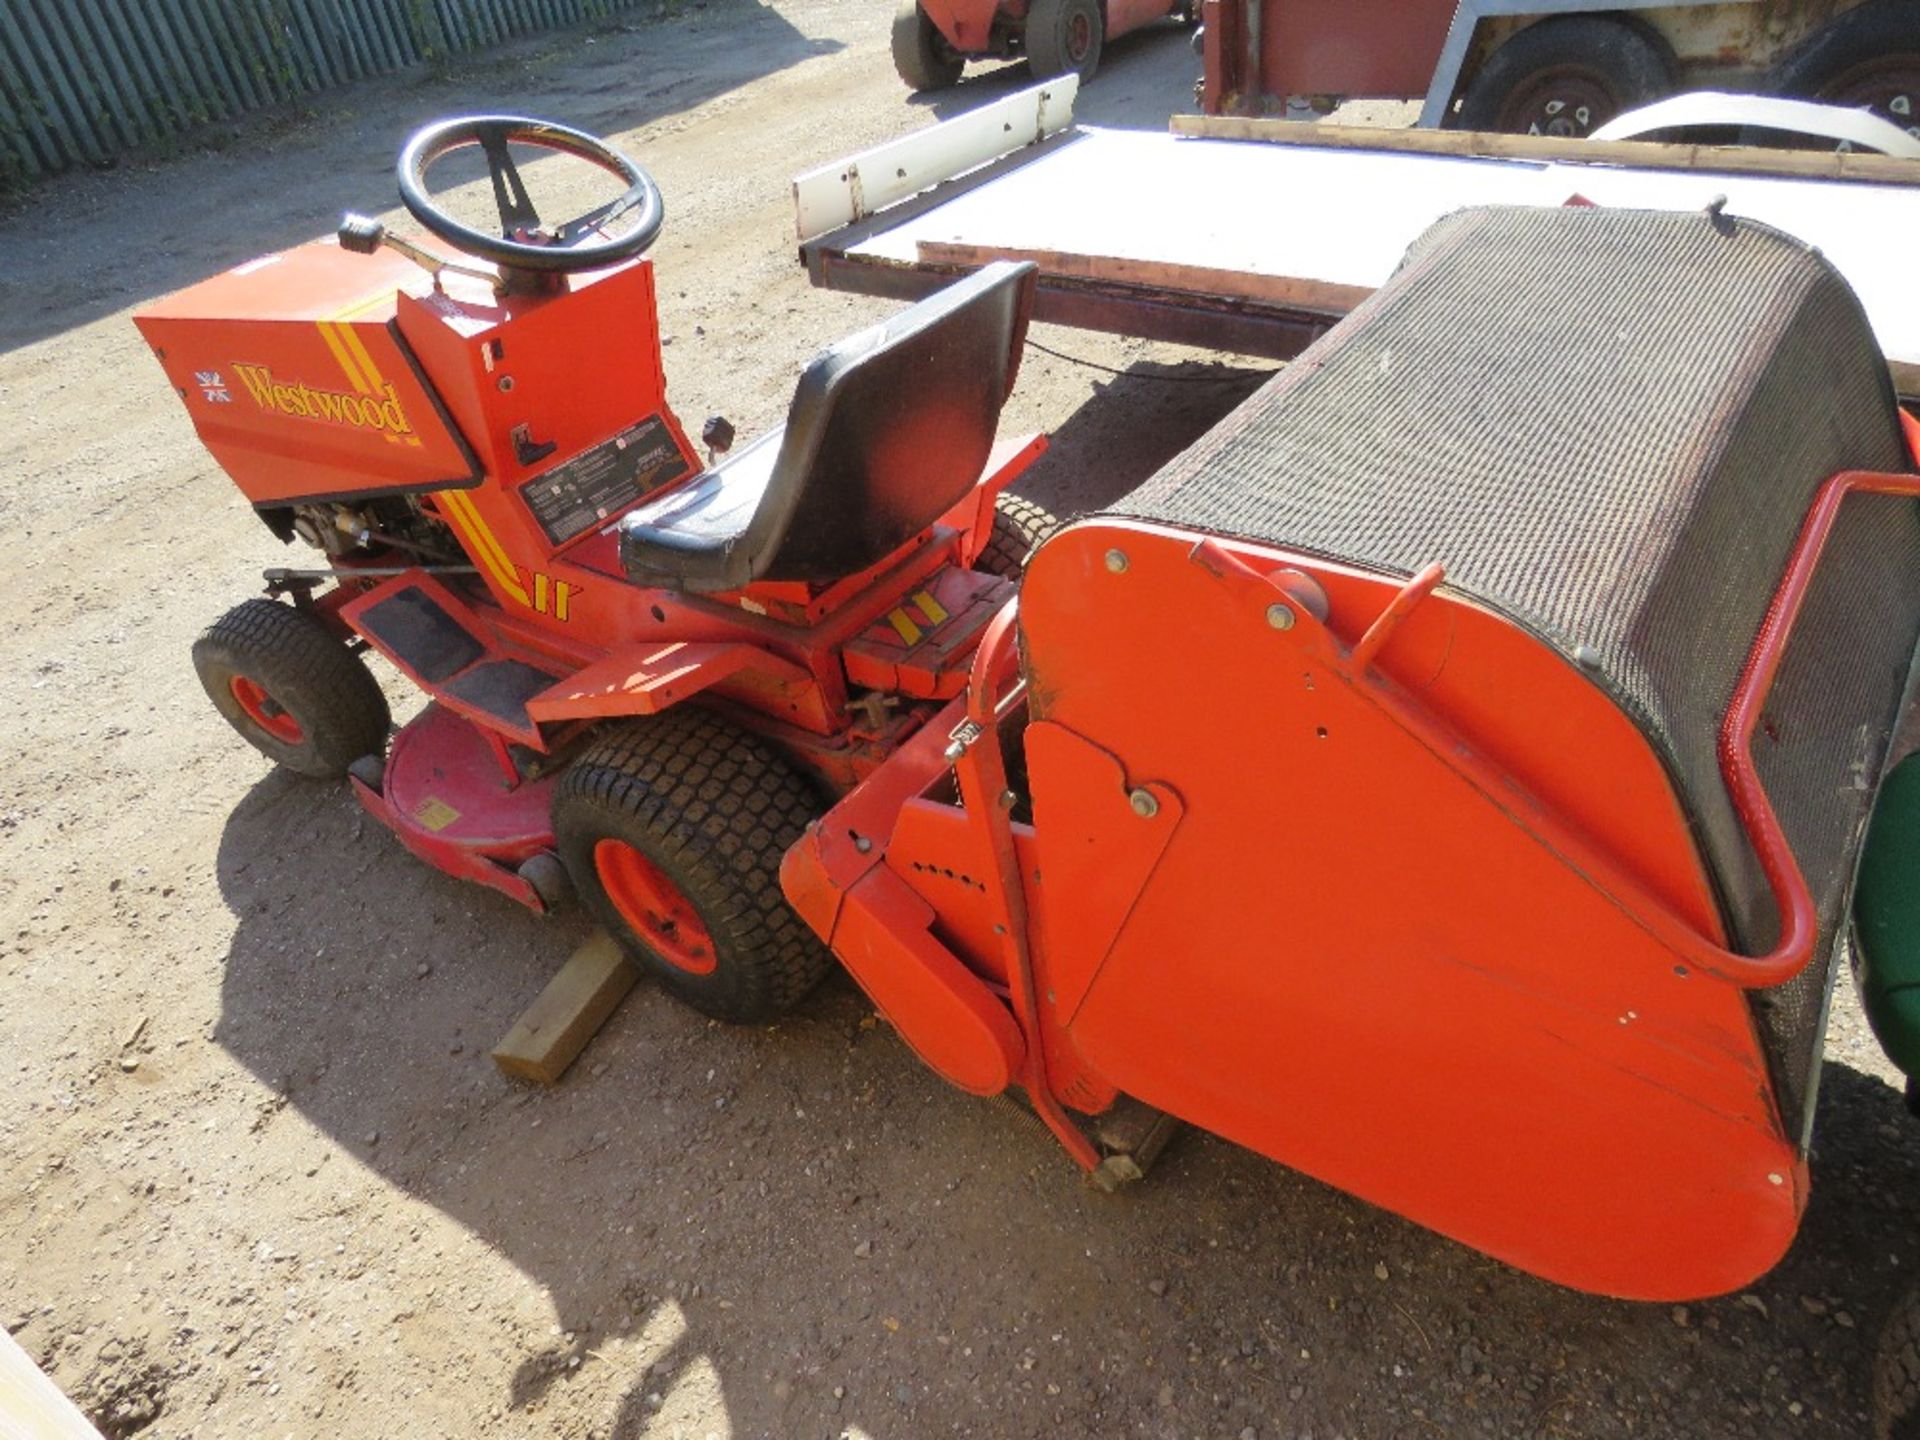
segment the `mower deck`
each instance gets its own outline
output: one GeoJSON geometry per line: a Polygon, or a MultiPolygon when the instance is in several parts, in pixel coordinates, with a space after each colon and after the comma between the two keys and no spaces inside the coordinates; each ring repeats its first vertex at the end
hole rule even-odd
{"type": "Polygon", "coordinates": [[[377,789],[357,774],[350,777],[357,797],[366,810],[394,833],[407,849],[436,868],[494,889],[541,913],[547,901],[517,870],[518,865],[553,847],[549,810],[555,774],[509,779],[509,760],[487,730],[442,704],[433,702],[393,737],[381,784],[377,789]]]}

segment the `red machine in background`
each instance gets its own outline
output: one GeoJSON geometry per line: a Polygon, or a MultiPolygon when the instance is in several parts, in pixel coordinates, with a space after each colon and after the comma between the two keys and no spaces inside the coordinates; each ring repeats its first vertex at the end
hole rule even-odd
{"type": "Polygon", "coordinates": [[[257,260],[164,300],[137,318],[210,450],[277,535],[315,545],[321,565],[269,572],[269,594],[230,611],[196,645],[195,661],[212,701],[243,736],[275,761],[307,775],[351,774],[361,801],[421,858],[543,911],[572,884],[639,961],[708,1013],[744,1020],[793,1003],[829,961],[779,901],[776,866],[819,800],[855,785],[964,684],[969,656],[1047,518],[1032,505],[995,506],[1002,489],[1042,448],[1037,437],[995,445],[996,418],[1017,373],[1033,267],[995,265],[824,353],[801,378],[787,424],[705,468],[665,400],[651,264],[641,256],[661,228],[661,198],[645,172],[592,137],[544,122],[486,118],[446,122],[414,137],[399,167],[404,201],[430,231],[498,269],[453,266],[352,216],[333,240],[257,260]],[[565,226],[540,223],[508,146],[583,157],[618,177],[619,196],[565,226]],[[449,152],[478,147],[487,159],[502,235],[467,228],[427,194],[427,168],[449,152]],[[376,648],[433,699],[388,745],[388,705],[354,646],[376,648]]]}
{"type": "Polygon", "coordinates": [[[922,92],[948,88],[958,81],[967,60],[1026,58],[1036,78],[1046,78],[1071,72],[1088,79],[1097,69],[1106,42],[1171,15],[1191,21],[1197,14],[1198,0],[899,0],[890,38],[896,70],[911,91],[922,92]]]}
{"type": "Polygon", "coordinates": [[[1756,91],[1867,109],[1920,136],[1920,0],[1793,0],[1764,4],[1735,0],[1674,4],[1656,0],[1205,0],[1201,107],[1206,113],[1256,116],[1285,113],[1292,102],[1325,111],[1346,98],[1423,99],[1422,126],[1581,137],[1620,113],[1691,88],[1756,91]]]}

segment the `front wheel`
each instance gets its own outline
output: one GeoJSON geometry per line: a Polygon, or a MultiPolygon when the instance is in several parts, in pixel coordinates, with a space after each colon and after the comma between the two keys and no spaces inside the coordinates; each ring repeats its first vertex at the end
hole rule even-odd
{"type": "Polygon", "coordinates": [[[1097,0],[1032,0],[1023,32],[1031,73],[1042,79],[1076,72],[1082,80],[1090,79],[1098,67],[1104,43],[1104,20],[1097,0]]]}
{"type": "Polygon", "coordinates": [[[1626,21],[1578,14],[1536,22],[1501,43],[1469,83],[1452,125],[1458,129],[1583,138],[1616,116],[1671,93],[1676,83],[1674,61],[1657,38],[1626,21]]]}
{"type": "Polygon", "coordinates": [[[318,778],[339,778],[356,760],[383,752],[391,719],[385,698],[366,664],[317,618],[293,607],[257,597],[236,606],[208,628],[192,647],[193,664],[210,700],[236,731],[266,757],[292,772],[318,778]]]}
{"type": "Polygon", "coordinates": [[[739,1023],[766,1020],[797,1003],[827,972],[830,956],[782,897],[778,874],[782,857],[820,810],[810,786],[765,742],[707,713],[689,709],[616,725],[569,767],[558,784],[551,810],[557,848],[582,902],[638,963],[685,1003],[713,1018],[739,1023]]]}
{"type": "Polygon", "coordinates": [[[910,90],[917,93],[949,88],[959,81],[965,61],[915,0],[900,0],[892,26],[891,47],[897,73],[910,90]]]}

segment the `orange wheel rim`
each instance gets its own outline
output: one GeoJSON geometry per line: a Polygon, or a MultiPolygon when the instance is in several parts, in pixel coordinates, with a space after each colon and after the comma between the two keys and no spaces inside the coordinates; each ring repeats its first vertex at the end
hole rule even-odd
{"type": "Polygon", "coordinates": [[[690,900],[656,864],[634,847],[614,838],[597,841],[592,855],[597,877],[614,908],[641,941],[673,967],[694,975],[710,975],[718,965],[713,939],[690,900]]]}
{"type": "Polygon", "coordinates": [[[270,695],[263,685],[245,676],[235,676],[230,683],[231,693],[245,715],[271,738],[289,744],[300,744],[304,739],[304,730],[296,719],[270,695]]]}

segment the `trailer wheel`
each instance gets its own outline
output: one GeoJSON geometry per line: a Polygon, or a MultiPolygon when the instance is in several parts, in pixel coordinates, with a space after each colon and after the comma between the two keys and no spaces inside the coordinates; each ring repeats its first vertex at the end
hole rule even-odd
{"type": "Polygon", "coordinates": [[[1047,509],[1028,499],[1004,491],[996,497],[991,535],[972,565],[975,570],[1014,581],[1020,578],[1031,555],[1062,523],[1047,509]]]}
{"type": "Polygon", "coordinates": [[[1867,109],[1920,138],[1920,0],[1872,0],[1834,19],[1778,67],[1771,78],[1771,88],[1778,94],[1867,109]]]}
{"type": "Polygon", "coordinates": [[[1583,138],[1614,116],[1670,93],[1676,84],[1674,59],[1658,37],[1628,22],[1588,14],[1543,20],[1516,33],[1494,51],[1468,85],[1452,125],[1461,129],[1583,138]]]}
{"type": "Polygon", "coordinates": [[[1024,30],[1025,47],[1033,75],[1045,79],[1076,71],[1084,81],[1097,71],[1104,43],[1104,18],[1097,0],[1033,0],[1029,7],[1024,30]]]}
{"type": "Polygon", "coordinates": [[[586,908],[619,940],[631,958],[689,1006],[715,1019],[742,1023],[764,1020],[792,1006],[817,984],[832,963],[829,954],[786,903],[777,878],[782,857],[821,810],[807,782],[766,743],[709,714],[686,708],[662,716],[619,723],[572,763],[557,785],[551,813],[558,851],[586,908]]]}
{"type": "Polygon", "coordinates": [[[385,697],[365,663],[316,617],[284,604],[256,597],[231,609],[203,633],[192,648],[193,665],[212,703],[240,735],[271,760],[294,773],[320,778],[339,778],[357,759],[383,753],[391,720],[385,697]]]}
{"type": "Polygon", "coordinates": [[[1920,1286],[1910,1288],[1898,1299],[1881,1332],[1873,1375],[1874,1440],[1920,1440],[1920,1286]]]}
{"type": "Polygon", "coordinates": [[[915,0],[902,0],[896,10],[891,35],[892,53],[897,72],[908,88],[916,93],[949,88],[960,79],[965,61],[915,0]]]}

